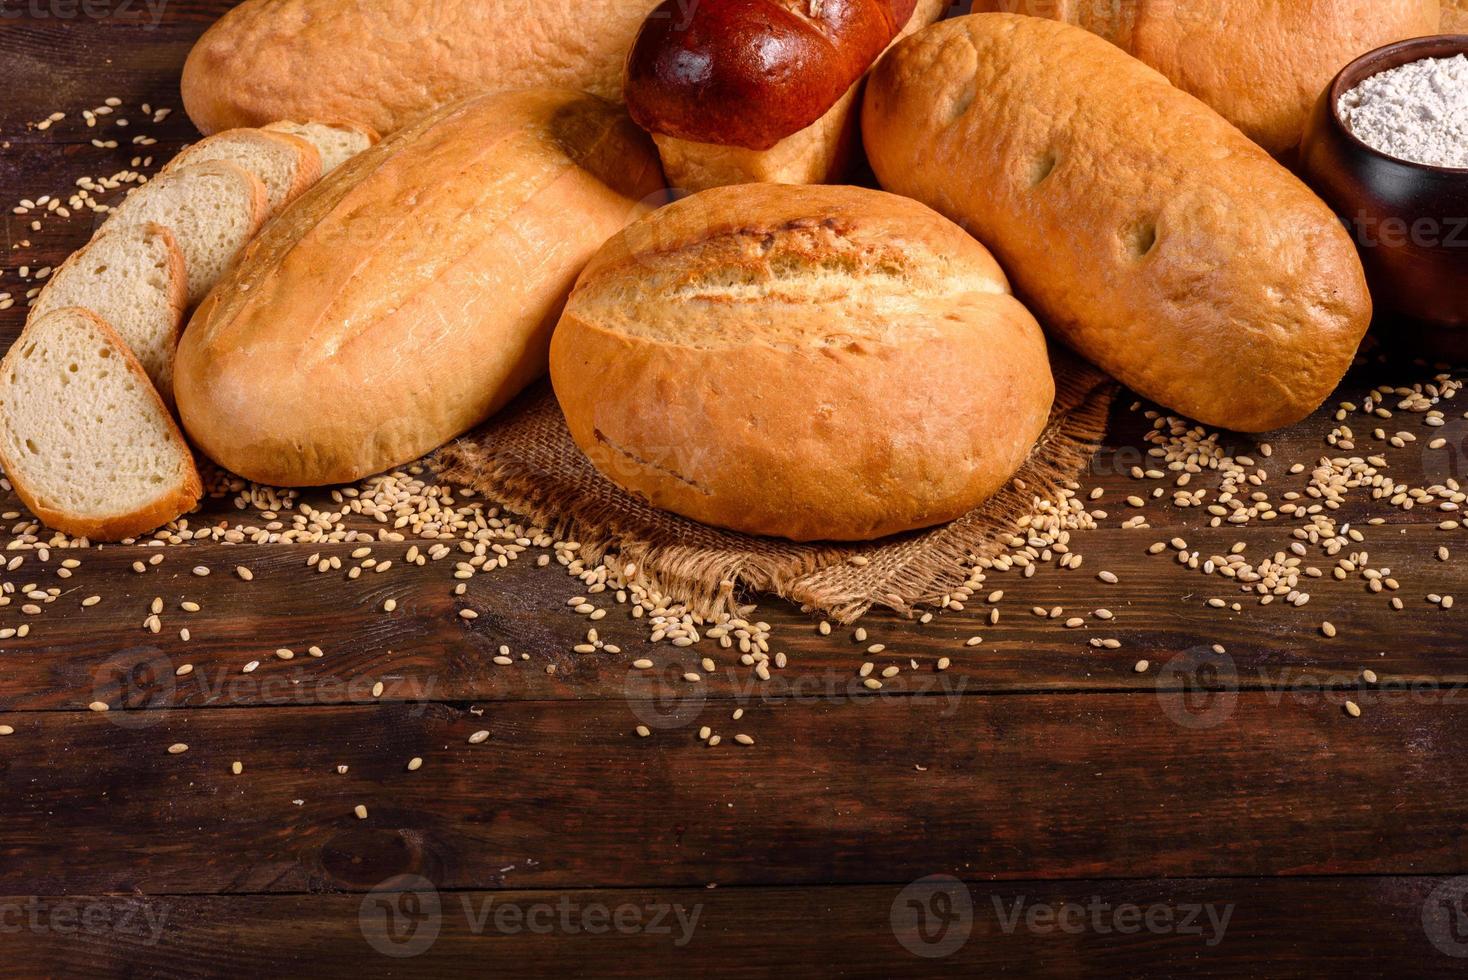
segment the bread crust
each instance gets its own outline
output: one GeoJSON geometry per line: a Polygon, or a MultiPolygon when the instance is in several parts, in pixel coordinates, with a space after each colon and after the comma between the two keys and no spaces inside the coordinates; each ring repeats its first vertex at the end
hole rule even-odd
{"type": "MultiPolygon", "coordinates": [[[[148,222],[142,226],[145,235],[159,238],[164,244],[168,262],[166,278],[167,300],[170,312],[168,326],[170,355],[157,379],[149,379],[171,413],[174,405],[172,385],[173,363],[188,304],[187,275],[183,256],[171,231],[160,224],[148,222]]],[[[53,273],[27,318],[27,325],[44,309],[42,301],[51,285],[68,277],[73,267],[82,263],[92,245],[109,232],[105,223],[88,244],[72,254],[53,273]]],[[[88,307],[88,311],[101,319],[100,314],[88,307]]]]}
{"type": "Polygon", "coordinates": [[[563,90],[532,90],[471,99],[449,106],[355,157],[317,185],[251,243],[239,263],[195,313],[180,345],[175,388],[184,426],[201,450],[227,469],[263,483],[294,486],[348,482],[417,458],[489,416],[544,370],[551,328],[578,272],[601,242],[646,210],[664,186],[652,146],[617,105],[563,90]]]}
{"type": "Polygon", "coordinates": [[[574,440],[607,478],[657,506],[718,527],[797,540],[866,540],[959,517],[999,489],[1021,465],[1045,424],[1054,394],[1043,335],[1031,315],[1010,295],[1002,272],[983,246],[927,207],[893,195],[855,187],[755,185],[711,189],[664,208],[615,236],[587,266],[554,333],[551,351],[552,382],[574,440]]]}
{"type": "MultiPolygon", "coordinates": [[[[30,511],[47,526],[74,537],[83,537],[96,541],[119,541],[147,533],[192,510],[203,495],[203,485],[189,448],[163,401],[123,339],[105,320],[86,308],[66,307],[54,312],[84,317],[117,348],[127,369],[143,382],[146,391],[152,394],[169,431],[171,440],[185,462],[178,483],[162,492],[156,500],[130,513],[104,518],[93,518],[56,509],[45,505],[20,475],[23,468],[8,453],[4,441],[0,439],[0,462],[16,494],[30,511]]],[[[0,365],[0,374],[5,373],[13,354],[22,344],[18,339],[0,365]]]]}
{"type": "Polygon", "coordinates": [[[976,0],[974,12],[1008,12],[1062,20],[1098,34],[1166,75],[1174,84],[1200,98],[1271,153],[1281,156],[1297,147],[1311,109],[1335,74],[1359,55],[1398,40],[1437,33],[1440,19],[1439,0],[1135,0],[1123,3],[1098,3],[1075,0],[976,0]]]}
{"type": "Polygon", "coordinates": [[[704,0],[680,18],[680,0],[664,0],[643,23],[628,57],[624,95],[632,118],[650,132],[687,141],[763,150],[813,124],[846,94],[911,18],[915,0],[704,0]]]}
{"type": "MultiPolygon", "coordinates": [[[[304,121],[286,120],[279,120],[262,127],[266,131],[291,135],[310,142],[306,137],[290,132],[289,126],[305,126],[316,125],[335,130],[355,133],[365,138],[367,142],[367,148],[371,148],[381,141],[381,136],[372,126],[334,118],[333,120],[308,120],[304,121]]],[[[313,145],[320,163],[321,176],[325,176],[333,168],[328,168],[319,148],[313,145]]]]}
{"type": "Polygon", "coordinates": [[[1441,31],[1448,33],[1468,33],[1468,0],[1442,0],[1441,18],[1442,16],[1441,31]]]}
{"type": "Polygon", "coordinates": [[[290,133],[283,126],[289,125],[308,126],[313,124],[333,129],[351,131],[363,136],[368,140],[369,146],[375,145],[381,141],[382,135],[370,125],[341,118],[313,118],[309,119],[282,119],[276,120],[262,127],[265,131],[290,133]]]}
{"type": "MultiPolygon", "coordinates": [[[[108,223],[127,219],[129,204],[137,194],[146,192],[147,188],[170,178],[178,178],[186,171],[196,171],[227,175],[236,180],[247,193],[248,223],[249,230],[247,237],[253,238],[270,217],[269,197],[266,188],[257,176],[235,163],[225,160],[209,160],[204,162],[184,164],[168,174],[160,174],[147,184],[132,190],[109,218],[108,223]]],[[[188,300],[191,306],[203,299],[202,291],[197,296],[190,287],[188,300]]],[[[185,256],[185,274],[190,280],[193,276],[185,256]]],[[[171,230],[177,246],[179,233],[171,230]]]]}
{"type": "Polygon", "coordinates": [[[268,129],[238,128],[217,133],[185,148],[163,168],[162,173],[167,173],[190,164],[201,148],[212,141],[229,139],[258,140],[287,148],[295,154],[297,162],[292,182],[280,204],[272,208],[269,201],[269,191],[267,187],[267,208],[270,217],[287,207],[298,197],[320,180],[322,173],[321,157],[315,146],[293,134],[268,129]]]}
{"type": "Polygon", "coordinates": [[[208,29],[192,49],[184,67],[181,88],[185,109],[196,126],[206,134],[241,126],[261,126],[280,119],[340,119],[366,124],[385,136],[441,105],[478,94],[545,86],[564,86],[619,100],[626,50],[655,0],[271,0],[245,0],[208,29]]]}
{"type": "MultiPolygon", "coordinates": [[[[784,137],[766,149],[753,149],[721,142],[696,142],[652,131],[670,184],[683,190],[696,191],[731,184],[757,182],[786,183],[822,183],[839,179],[850,167],[857,145],[856,111],[865,73],[821,116],[805,128],[784,137]]],[[[947,7],[947,0],[918,0],[898,40],[935,21],[947,7]]]]}
{"type": "Polygon", "coordinates": [[[862,122],[868,155],[883,187],[929,202],[991,246],[1025,300],[1055,335],[1138,392],[1202,422],[1247,431],[1266,431],[1299,421],[1321,404],[1347,370],[1371,318],[1371,302],[1355,245],[1332,213],[1307,187],[1205,105],[1095,35],[1065,24],[1005,14],[982,14],[936,24],[893,49],[869,80],[862,122]]]}

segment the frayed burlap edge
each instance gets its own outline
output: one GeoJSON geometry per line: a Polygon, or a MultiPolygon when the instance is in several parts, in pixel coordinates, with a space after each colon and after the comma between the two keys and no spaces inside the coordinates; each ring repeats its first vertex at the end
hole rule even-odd
{"type": "Polygon", "coordinates": [[[656,509],[609,483],[575,447],[548,385],[539,384],[481,428],[441,450],[438,460],[444,479],[471,488],[565,540],[576,540],[587,563],[613,558],[627,582],[686,605],[693,614],[707,619],[733,612],[740,599],[757,592],[778,595],[814,609],[840,623],[851,623],[876,605],[910,615],[914,607],[936,601],[966,580],[972,561],[1004,552],[1023,519],[1081,473],[1103,435],[1116,387],[1104,374],[1062,352],[1055,357],[1056,403],[1049,422],[1025,466],[999,494],[960,519],[934,529],[862,544],[800,544],[715,529],[656,509]]]}

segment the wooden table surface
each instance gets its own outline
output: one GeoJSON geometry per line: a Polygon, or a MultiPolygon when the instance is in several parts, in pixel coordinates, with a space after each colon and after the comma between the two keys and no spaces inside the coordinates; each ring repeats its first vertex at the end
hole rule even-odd
{"type": "MultiPolygon", "coordinates": [[[[1179,535],[1206,557],[1241,541],[1255,558],[1289,548],[1297,518],[1210,529],[1206,509],[1123,503],[1150,488],[1127,475],[1145,456],[1147,421],[1123,399],[1082,487],[1103,489],[1101,528],[1074,536],[1083,569],[993,576],[1006,616],[994,627],[980,598],[925,625],[876,614],[864,624],[881,655],[780,601],[758,606],[789,666],[764,685],[709,640],[689,650],[648,642],[646,626],[604,595],[600,633],[622,653],[574,654],[588,623],[564,604],[580,584],[530,553],[452,595],[451,561],[413,568],[401,560],[410,542],[373,546],[395,568],[354,581],[304,567],[309,552],[346,557],[353,546],[188,544],[137,574],[137,548],[34,552],[0,581],[62,590],[39,617],[0,607],[0,628],[33,628],[0,644],[0,810],[0,975],[689,975],[1006,973],[1042,975],[1451,975],[1468,966],[1468,651],[1461,613],[1424,597],[1468,592],[1468,536],[1435,507],[1393,508],[1356,489],[1332,516],[1364,531],[1363,548],[1400,583],[1401,612],[1312,547],[1305,562],[1325,569],[1307,606],[1262,605],[1146,546],[1179,535]],[[1114,610],[1116,622],[1072,631],[1028,613],[1032,606],[1114,610]],[[866,661],[917,665],[874,694],[855,675],[866,661]],[[719,665],[697,686],[677,679],[703,655],[719,665]],[[271,651],[311,643],[327,655],[277,662],[271,651]],[[160,634],[140,627],[155,595],[166,605],[160,634]],[[716,749],[697,740],[703,724],[725,733],[716,749]],[[527,659],[495,666],[502,643],[527,659]],[[1087,644],[1102,634],[1124,640],[1116,651],[1087,644]],[[83,559],[71,577],[57,577],[66,557],[83,559]],[[1151,530],[1119,526],[1140,512],[1151,530]]],[[[38,232],[10,208],[151,155],[157,165],[194,135],[178,103],[177,74],[192,41],[228,2],[0,2],[0,194],[7,234],[0,289],[24,296],[20,270],[56,265],[93,230],[92,215],[46,216],[38,232]],[[91,129],[80,111],[121,101],[91,129]],[[139,104],[176,111],[154,125],[139,104]],[[56,110],[68,116],[43,132],[34,125],[56,110]]],[[[1418,487],[1459,477],[1468,425],[1447,401],[1447,426],[1429,430],[1419,413],[1378,423],[1421,438],[1400,448],[1370,439],[1371,422],[1353,419],[1360,454],[1382,452],[1396,481],[1418,487]]],[[[1336,401],[1307,423],[1272,437],[1271,489],[1304,485],[1286,466],[1345,453],[1326,445],[1336,401]]],[[[1348,378],[1338,398],[1359,400],[1372,385],[1429,380],[1424,366],[1372,364],[1348,378]]],[[[192,519],[264,522],[221,499],[192,519]]],[[[0,316],[5,346],[22,326],[24,300],[0,316]]],[[[1257,452],[1248,438],[1227,437],[1233,452],[1257,452]]]]}

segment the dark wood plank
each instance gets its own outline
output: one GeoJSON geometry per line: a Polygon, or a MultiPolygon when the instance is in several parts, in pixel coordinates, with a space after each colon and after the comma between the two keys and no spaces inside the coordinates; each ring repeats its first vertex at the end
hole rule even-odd
{"type": "Polygon", "coordinates": [[[230,0],[12,0],[6,3],[0,21],[0,60],[6,65],[7,97],[0,104],[0,139],[18,143],[37,139],[87,142],[91,138],[80,117],[81,109],[96,107],[109,97],[125,98],[132,107],[144,102],[177,109],[169,131],[177,137],[193,131],[182,113],[178,87],[179,71],[195,39],[220,15],[235,3],[230,0]],[[56,110],[69,113],[69,120],[52,131],[37,132],[32,125],[56,110]]]}
{"type": "Polygon", "coordinates": [[[420,874],[448,889],[902,882],[940,871],[971,878],[1458,874],[1468,865],[1468,760],[1461,750],[1468,700],[1449,693],[1361,694],[1362,718],[1347,718],[1337,696],[1225,693],[916,698],[818,696],[798,702],[752,705],[736,724],[724,704],[708,704],[692,717],[634,701],[499,703],[476,714],[465,706],[420,705],[7,715],[17,731],[0,741],[0,893],[363,891],[394,874],[420,874]],[[695,738],[697,725],[712,725],[725,741],[711,750],[695,738]],[[658,728],[648,739],[631,733],[638,721],[658,728]],[[757,737],[752,747],[733,743],[738,731],[757,737]],[[466,742],[477,729],[491,733],[483,745],[466,742]],[[404,770],[413,755],[425,759],[419,772],[404,770]]]}
{"type": "MultiPolygon", "coordinates": [[[[30,624],[30,636],[0,641],[8,666],[0,675],[0,710],[78,709],[98,699],[115,707],[343,703],[364,700],[373,682],[383,679],[386,700],[618,699],[629,696],[750,701],[776,700],[804,690],[860,690],[859,665],[902,666],[887,691],[928,694],[1045,690],[1144,690],[1195,682],[1194,660],[1221,660],[1238,688],[1276,692],[1325,686],[1355,690],[1367,666],[1387,685],[1461,686],[1468,682],[1468,646],[1461,641],[1458,606],[1445,611],[1424,599],[1429,592],[1468,595],[1466,566],[1429,557],[1444,532],[1416,526],[1373,532],[1376,559],[1399,575],[1407,609],[1392,612],[1385,594],[1369,594],[1362,579],[1314,581],[1308,606],[1246,604],[1242,612],[1208,607],[1209,597],[1242,598],[1237,586],[1146,553],[1150,532],[1107,530],[1077,536],[1077,548],[1122,576],[1118,585],[1101,583],[1090,569],[993,576],[1004,600],[941,615],[926,625],[887,614],[867,617],[867,641],[856,643],[849,628],[822,637],[810,617],[784,603],[768,602],[757,614],[772,624],[772,651],[786,652],[790,664],[765,684],[711,639],[686,649],[648,642],[648,626],[607,594],[590,597],[609,614],[595,624],[566,606],[583,588],[558,565],[539,569],[531,556],[470,580],[465,597],[453,596],[452,557],[420,568],[403,563],[407,543],[374,545],[374,555],[395,561],[387,572],[349,581],[344,572],[319,573],[305,566],[301,547],[200,545],[165,550],[166,561],[140,575],[131,568],[146,551],[118,546],[87,553],[70,579],[54,575],[67,552],[55,549],[46,564],[33,554],[8,580],[65,590],[39,617],[24,614],[20,597],[0,611],[0,628],[30,624]],[[590,625],[620,653],[574,653],[590,625]],[[718,667],[706,682],[692,686],[679,679],[708,655],[718,667]],[[163,631],[154,636],[142,626],[154,597],[164,600],[163,631]],[[1090,637],[1120,638],[1120,650],[1093,649],[1090,637]],[[1061,620],[1035,617],[1033,606],[1065,608],[1061,620]],[[502,644],[519,660],[505,667],[492,662],[502,644]],[[253,569],[254,581],[242,582],[231,570],[241,562],[253,569]],[[1334,640],[1320,634],[1323,619],[1339,628],[1334,640]],[[1080,630],[1062,625],[1073,614],[1087,620],[1080,630]],[[633,669],[639,657],[653,660],[655,671],[633,669]],[[940,656],[954,663],[945,674],[933,672],[940,656]],[[1140,676],[1133,668],[1140,658],[1156,665],[1140,676]],[[289,663],[273,656],[278,647],[297,654],[289,663]],[[179,609],[185,599],[202,605],[196,614],[179,609]],[[328,655],[316,660],[305,653],[315,643],[328,655]],[[239,672],[251,660],[263,665],[248,677],[239,672]],[[1091,615],[1102,607],[1115,613],[1112,622],[1091,615]],[[197,564],[215,571],[205,579],[191,573],[197,564]],[[1213,643],[1225,643],[1226,658],[1213,658],[1213,643]],[[98,606],[80,606],[90,594],[105,597],[98,606]],[[187,662],[194,672],[178,679],[173,672],[187,662]],[[987,623],[992,608],[1002,610],[999,625],[987,623]],[[460,608],[478,612],[473,622],[458,617],[460,608]],[[870,656],[865,649],[878,641],[888,649],[870,656]],[[391,615],[381,611],[389,597],[399,604],[391,615]],[[975,634],[985,639],[978,648],[964,645],[975,634]]],[[[1234,539],[1279,544],[1267,530],[1194,534],[1195,547],[1225,550],[1234,539]]],[[[352,565],[349,545],[315,549],[352,565]]]]}
{"type": "Polygon", "coordinates": [[[954,976],[1149,975],[1315,977],[1347,972],[1356,977],[1459,977],[1466,944],[1442,904],[1460,896],[1466,879],[1393,877],[1266,880],[1242,879],[964,883],[952,878],[913,885],[790,888],[448,892],[424,882],[390,882],[396,890],[364,895],[201,897],[0,897],[8,933],[1,975],[19,977],[133,974],[140,970],[158,976],[212,975],[360,977],[524,976],[954,976]],[[922,915],[929,941],[916,928],[922,915]]]}

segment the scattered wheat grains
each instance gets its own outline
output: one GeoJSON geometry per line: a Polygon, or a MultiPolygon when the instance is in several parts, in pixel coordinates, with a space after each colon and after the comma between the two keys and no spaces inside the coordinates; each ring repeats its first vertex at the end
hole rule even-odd
{"type": "MultiPolygon", "coordinates": [[[[1263,471],[1251,472],[1252,461],[1222,454],[1215,437],[1201,428],[1156,412],[1146,412],[1154,427],[1149,435],[1148,468],[1134,467],[1133,478],[1159,480],[1170,472],[1176,474],[1173,502],[1180,507],[1206,506],[1215,527],[1222,523],[1241,524],[1257,519],[1270,521],[1285,513],[1312,512],[1307,501],[1302,509],[1298,493],[1287,504],[1276,509],[1258,489],[1248,492],[1250,487],[1262,487],[1263,471]],[[1201,491],[1186,489],[1195,475],[1206,470],[1222,472],[1225,484],[1214,503],[1205,505],[1201,491]]],[[[1022,525],[1024,536],[1016,535],[1011,544],[1017,550],[998,559],[986,559],[973,566],[968,585],[957,594],[944,598],[943,609],[959,610],[988,572],[1021,569],[1025,578],[1034,574],[1036,561],[1059,556],[1058,564],[1062,569],[1080,566],[1080,556],[1068,552],[1069,530],[1095,526],[1096,517],[1081,506],[1072,486],[1058,501],[1037,501],[1037,513],[1022,525]]],[[[1427,412],[1424,422],[1432,427],[1443,424],[1441,411],[1430,408],[1442,398],[1451,397],[1459,385],[1439,375],[1432,385],[1373,392],[1365,407],[1365,413],[1387,418],[1392,414],[1382,405],[1389,397],[1401,399],[1395,408],[1412,412],[1427,412]]],[[[676,646],[687,646],[697,641],[699,624],[664,597],[637,595],[632,616],[653,622],[655,638],[669,641],[676,646]]],[[[228,479],[229,491],[237,494],[237,507],[253,506],[271,512],[288,509],[299,499],[292,491],[277,491],[228,479]]],[[[351,532],[344,532],[335,513],[317,510],[305,514],[301,508],[294,522],[301,533],[295,540],[343,540],[351,540],[351,532]],[[326,518],[324,526],[301,527],[317,516],[326,518]]],[[[579,547],[575,542],[552,542],[547,537],[535,543],[555,548],[557,559],[590,586],[604,590],[608,576],[608,566],[586,567],[575,554],[579,547]]],[[[1333,503],[1339,496],[1343,482],[1348,490],[1361,472],[1354,459],[1329,460],[1330,474],[1317,470],[1315,476],[1322,478],[1311,484],[1323,491],[1316,497],[1333,503]]],[[[1265,605],[1282,586],[1279,575],[1257,574],[1258,566],[1245,565],[1242,575],[1238,563],[1223,565],[1209,559],[1200,563],[1205,571],[1212,575],[1225,566],[1236,572],[1232,577],[1246,586],[1264,581],[1256,590],[1265,605]]],[[[376,514],[379,519],[395,513],[395,505],[404,502],[404,496],[390,497],[388,506],[363,504],[364,488],[352,488],[347,491],[333,491],[333,499],[344,506],[342,515],[355,508],[356,513],[376,514]]],[[[99,181],[86,177],[76,182],[85,198],[73,198],[72,207],[90,206],[94,210],[107,210],[106,206],[94,204],[89,195],[98,186],[110,189],[137,182],[139,175],[127,172],[99,181]]],[[[283,527],[273,513],[266,513],[270,527],[245,530],[216,528],[206,531],[213,538],[232,535],[243,541],[265,542],[282,539],[283,527]]],[[[753,665],[768,675],[764,636],[769,630],[749,630],[747,622],[739,627],[738,645],[745,657],[753,648],[762,655],[753,665]]],[[[506,555],[500,552],[498,561],[487,561],[482,537],[474,548],[477,563],[456,571],[455,578],[469,578],[476,570],[503,563],[506,555]]],[[[102,105],[81,113],[88,127],[94,127],[121,105],[120,100],[109,99],[102,105]]],[[[1422,493],[1391,494],[1388,499],[1395,506],[1407,506],[1441,494],[1438,487],[1422,493]]],[[[1195,569],[1200,567],[1199,555],[1187,553],[1187,544],[1174,538],[1179,563],[1195,569]]],[[[403,479],[402,473],[367,482],[365,499],[372,502],[373,491],[403,479]]],[[[171,109],[143,106],[143,117],[157,123],[167,118],[171,109]]],[[[1351,433],[1343,427],[1329,437],[1340,449],[1351,449],[1351,433]]],[[[354,579],[364,567],[374,567],[379,574],[391,566],[390,560],[375,564],[367,560],[347,573],[354,579]]],[[[407,564],[422,564],[427,558],[416,543],[405,554],[407,564]]],[[[178,543],[179,536],[172,525],[155,534],[155,541],[178,543]]],[[[607,614],[581,598],[576,611],[599,618],[607,614]]],[[[397,514],[391,523],[395,532],[414,523],[410,512],[397,514]]],[[[1307,535],[1313,545],[1320,542],[1319,534],[1340,529],[1318,523],[1307,535]]],[[[38,129],[48,129],[66,116],[58,111],[36,125],[38,129]]],[[[1142,494],[1127,495],[1125,503],[1134,508],[1143,507],[1147,501],[1142,494]]],[[[1462,497],[1455,485],[1450,489],[1460,500],[1441,500],[1443,509],[1456,509],[1462,497]]],[[[370,559],[371,549],[364,545],[352,551],[353,560],[370,559]]],[[[24,214],[37,208],[37,202],[24,201],[14,211],[24,214]]],[[[1408,432],[1391,437],[1393,445],[1405,444],[1413,439],[1408,432]]],[[[1130,517],[1122,526],[1145,527],[1145,517],[1130,517]]],[[[253,578],[247,567],[236,565],[236,574],[246,582],[253,578]]],[[[1104,570],[1096,576],[1107,584],[1115,584],[1117,576],[1104,570]]],[[[1160,541],[1147,549],[1150,554],[1161,554],[1168,546],[1160,541]]],[[[1259,455],[1269,459],[1274,452],[1268,443],[1259,446],[1259,455]]],[[[1343,406],[1337,413],[1337,421],[1343,421],[1348,411],[1356,411],[1356,406],[1343,406]]],[[[1090,501],[1098,501],[1104,494],[1099,486],[1086,495],[1090,501]]],[[[831,625],[823,619],[817,627],[821,635],[830,635],[831,625]]],[[[340,569],[340,562],[328,558],[321,570],[340,569]]],[[[857,567],[867,564],[867,558],[857,555],[848,560],[857,567]]],[[[651,667],[651,661],[641,657],[633,664],[643,670],[651,667]]],[[[1302,558],[1303,544],[1295,541],[1290,553],[1302,558]]],[[[1119,648],[1120,640],[1108,639],[1099,641],[1107,648],[1119,648]]],[[[393,612],[397,601],[390,599],[382,603],[384,612],[393,612]]],[[[990,591],[990,603],[1002,600],[1003,590],[990,591]]],[[[991,625],[999,622],[999,609],[992,609],[988,618],[991,625]]],[[[1298,462],[1289,469],[1292,474],[1304,473],[1306,466],[1298,462]]],[[[1302,606],[1309,598],[1300,594],[1288,600],[1302,606]]],[[[195,566],[193,574],[203,576],[210,572],[206,566],[195,566]]],[[[1164,497],[1163,487],[1152,487],[1150,497],[1164,497]]],[[[549,564],[552,556],[543,553],[536,562],[543,566],[549,564]]],[[[946,656],[938,661],[938,670],[946,669],[951,661],[946,656]]],[[[149,565],[158,565],[164,557],[157,553],[149,559],[149,565]]],[[[630,579],[636,570],[628,564],[621,571],[630,579]]],[[[1399,597],[1389,599],[1394,610],[1403,608],[1399,597]]],[[[486,739],[488,732],[476,732],[470,742],[486,739]]],[[[251,661],[244,669],[247,673],[259,667],[259,661],[251,661]]],[[[115,145],[115,140],[95,140],[100,147],[115,145]]],[[[865,642],[865,629],[855,631],[858,642],[865,642]]],[[[140,574],[146,570],[141,562],[134,562],[134,570],[140,574]]],[[[95,605],[101,598],[90,596],[83,605],[95,605]]],[[[1451,608],[1451,597],[1437,604],[1442,608],[1451,608]]],[[[1325,623],[1321,630],[1332,636],[1334,628],[1325,623]]],[[[1434,439],[1431,448],[1442,448],[1444,440],[1434,439]]],[[[34,539],[36,529],[29,529],[22,536],[34,539]]],[[[1351,541],[1360,541],[1359,533],[1351,529],[1351,541]]],[[[1072,617],[1065,625],[1073,628],[1080,622],[1072,617]]],[[[318,647],[311,647],[311,656],[322,656],[318,647]]],[[[931,622],[932,613],[924,613],[922,623],[931,622]]],[[[1243,551],[1241,544],[1231,552],[1231,558],[1243,551]]],[[[1138,660],[1137,669],[1146,670],[1147,662],[1138,660]]],[[[469,609],[460,614],[466,619],[473,619],[469,609]]],[[[1284,574],[1285,580],[1298,575],[1299,571],[1284,574]]],[[[57,201],[49,201],[51,210],[57,210],[57,201]]],[[[21,636],[28,626],[12,631],[21,636]]],[[[982,638],[976,636],[968,641],[971,646],[982,638]]],[[[114,117],[113,125],[121,125],[124,120],[114,117]]],[[[12,301],[6,293],[3,302],[8,306],[12,301]]],[[[462,580],[455,592],[463,595],[462,580]]],[[[1046,615],[1053,618],[1061,614],[1056,610],[1046,615]]],[[[435,562],[446,555],[441,553],[432,557],[435,562]]],[[[868,677],[872,685],[880,688],[880,683],[868,677]]],[[[43,196],[38,203],[46,205],[48,200],[43,196]]],[[[709,744],[718,742],[715,734],[709,744]]],[[[134,142],[147,139],[139,135],[134,142]]],[[[743,617],[729,617],[737,622],[743,617]]]]}

